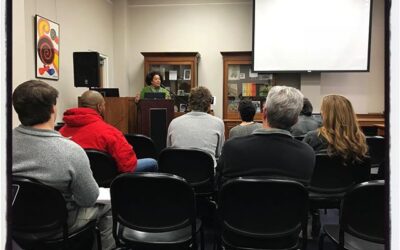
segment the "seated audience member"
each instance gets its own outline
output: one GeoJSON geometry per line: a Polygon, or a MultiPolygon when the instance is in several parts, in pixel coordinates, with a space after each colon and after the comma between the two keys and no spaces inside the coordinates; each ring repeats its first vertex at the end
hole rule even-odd
{"type": "Polygon", "coordinates": [[[221,156],[218,162],[217,171],[219,184],[231,178],[250,176],[265,176],[291,178],[307,185],[310,181],[314,166],[315,160],[315,156],[314,152],[310,146],[293,138],[288,130],[295,124],[303,105],[303,96],[300,91],[292,87],[280,86],[274,86],[269,92],[263,110],[263,128],[256,130],[250,135],[234,138],[226,142],[223,148],[221,156]]]}
{"type": "Polygon", "coordinates": [[[212,98],[210,91],[204,87],[198,87],[193,89],[192,88],[189,98],[189,106],[192,111],[172,120],[168,128],[167,143],[167,147],[172,147],[195,148],[203,150],[210,153],[214,158],[214,159],[219,157],[224,141],[224,122],[219,118],[209,114],[212,98]]]}
{"type": "MultiPolygon", "coordinates": [[[[112,236],[112,229],[111,206],[103,204],[95,204],[100,191],[93,177],[90,167],[88,158],[82,148],[74,142],[63,137],[57,132],[53,130],[56,117],[56,100],[58,96],[58,91],[46,83],[34,79],[23,83],[16,88],[13,94],[13,105],[22,124],[13,130],[13,156],[12,175],[16,176],[34,179],[44,184],[58,189],[63,195],[67,203],[69,232],[74,232],[86,225],[89,220],[97,219],[101,233],[103,249],[111,249],[116,245],[112,236]]],[[[45,237],[60,237],[59,231],[45,237]]],[[[31,235],[33,239],[40,236],[31,235]]],[[[41,237],[45,236],[39,233],[41,237]]]]}
{"type": "Polygon", "coordinates": [[[255,130],[262,127],[262,124],[253,121],[255,113],[256,113],[256,108],[254,105],[251,100],[245,99],[241,101],[240,101],[238,109],[242,120],[242,122],[238,125],[232,128],[229,132],[229,138],[248,135],[252,133],[255,130]]]}
{"type": "Polygon", "coordinates": [[[313,107],[311,103],[308,98],[303,98],[303,107],[298,119],[298,121],[295,125],[291,127],[291,132],[293,136],[301,136],[306,134],[311,131],[315,130],[321,126],[320,122],[315,119],[312,115],[313,107]]]}
{"type": "Polygon", "coordinates": [[[127,141],[122,132],[105,122],[102,117],[106,108],[105,101],[102,95],[96,91],[88,90],[82,94],[78,108],[73,108],[65,111],[63,119],[66,124],[59,130],[63,136],[68,137],[85,149],[94,149],[105,152],[111,155],[117,163],[118,172],[132,172],[155,171],[158,169],[156,160],[147,158],[137,160],[136,155],[132,147],[127,141]]]}
{"type": "Polygon", "coordinates": [[[324,97],[321,108],[322,122],[323,122],[322,127],[314,131],[308,132],[303,141],[310,145],[316,152],[326,152],[330,155],[337,155],[342,157],[345,162],[353,162],[357,161],[361,162],[366,156],[368,151],[368,147],[366,143],[366,139],[358,124],[352,105],[348,99],[343,96],[337,95],[329,95],[324,97]]]}

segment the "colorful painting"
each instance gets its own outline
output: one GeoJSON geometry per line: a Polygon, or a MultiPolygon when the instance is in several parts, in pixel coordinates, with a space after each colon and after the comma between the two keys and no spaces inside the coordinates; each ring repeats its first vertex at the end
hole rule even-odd
{"type": "Polygon", "coordinates": [[[53,80],[59,80],[59,45],[60,41],[59,32],[59,24],[56,23],[38,15],[35,16],[36,40],[36,78],[43,78],[53,80]]]}

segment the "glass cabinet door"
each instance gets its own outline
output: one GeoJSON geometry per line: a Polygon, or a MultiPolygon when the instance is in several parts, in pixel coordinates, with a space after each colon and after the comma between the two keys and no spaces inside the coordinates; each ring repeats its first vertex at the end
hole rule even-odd
{"type": "Polygon", "coordinates": [[[197,69],[198,61],[200,57],[199,53],[195,52],[142,52],[145,58],[145,76],[152,71],[159,71],[164,80],[162,83],[165,87],[171,93],[171,97],[174,101],[174,106],[175,112],[186,112],[187,110],[188,99],[191,88],[197,87],[197,69]]]}
{"type": "Polygon", "coordinates": [[[291,86],[300,89],[300,83],[301,75],[298,73],[256,73],[252,72],[252,56],[251,52],[222,52],[224,66],[223,69],[223,88],[224,90],[223,95],[224,108],[223,106],[224,116],[223,118],[229,122],[240,121],[240,116],[238,110],[239,102],[243,99],[248,99],[252,101],[256,107],[256,114],[254,119],[258,121],[262,121],[262,109],[269,91],[274,85],[282,85],[291,86]]]}
{"type": "Polygon", "coordinates": [[[228,64],[227,89],[227,113],[237,113],[240,100],[245,99],[251,100],[256,107],[256,113],[260,113],[264,102],[269,90],[273,84],[273,74],[259,74],[251,72],[251,65],[247,64],[228,64]]]}

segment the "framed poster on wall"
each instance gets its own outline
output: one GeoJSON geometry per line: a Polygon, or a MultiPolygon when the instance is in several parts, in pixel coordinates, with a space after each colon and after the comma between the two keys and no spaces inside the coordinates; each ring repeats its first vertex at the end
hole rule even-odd
{"type": "Polygon", "coordinates": [[[36,78],[42,78],[52,80],[59,80],[59,46],[60,42],[59,31],[59,24],[41,16],[37,15],[35,17],[35,31],[36,59],[35,74],[36,78]]]}

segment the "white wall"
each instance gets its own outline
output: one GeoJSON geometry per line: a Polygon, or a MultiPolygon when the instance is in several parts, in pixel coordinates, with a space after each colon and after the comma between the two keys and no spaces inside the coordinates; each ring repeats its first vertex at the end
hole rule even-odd
{"type": "MultiPolygon", "coordinates": [[[[77,98],[86,88],[75,88],[73,85],[73,60],[72,53],[76,51],[97,51],[109,57],[109,64],[113,65],[114,42],[113,9],[113,4],[105,0],[87,0],[83,1],[75,0],[25,0],[15,0],[13,8],[13,50],[13,88],[23,82],[35,78],[34,16],[38,14],[60,24],[60,77],[58,81],[45,80],[50,84],[59,90],[60,94],[58,101],[58,116],[57,120],[61,121],[63,112],[67,109],[77,105],[77,98]]],[[[113,67],[111,65],[109,79],[112,84],[113,81],[113,67]]],[[[13,119],[13,123],[15,127],[19,122],[14,112],[13,119]]]]}
{"type": "MultiPolygon", "coordinates": [[[[201,55],[199,66],[199,84],[208,87],[217,98],[219,104],[215,109],[215,115],[222,117],[223,72],[221,51],[250,51],[252,47],[252,0],[189,0],[185,1],[179,0],[158,1],[130,0],[128,4],[128,47],[127,52],[129,63],[128,73],[129,77],[129,91],[126,95],[135,95],[144,85],[143,66],[143,57],[139,52],[198,51],[201,55]]],[[[309,97],[314,105],[315,110],[319,110],[322,96],[331,93],[336,93],[348,96],[353,103],[356,113],[382,112],[384,108],[384,44],[383,1],[374,1],[373,24],[372,30],[371,69],[369,73],[355,73],[303,74],[301,88],[305,95],[309,97]]]]}
{"type": "Polygon", "coordinates": [[[213,95],[216,95],[218,104],[215,108],[215,115],[222,117],[223,69],[223,63],[220,51],[246,51],[251,50],[252,20],[252,6],[250,1],[238,1],[220,0],[218,4],[201,1],[189,0],[182,4],[130,5],[128,12],[129,20],[129,47],[128,51],[130,62],[130,67],[128,73],[130,77],[130,95],[135,95],[144,85],[144,59],[140,52],[165,52],[186,51],[199,52],[201,56],[199,64],[198,84],[209,88],[213,95]],[[205,3],[194,4],[199,2],[205,3]]]}

